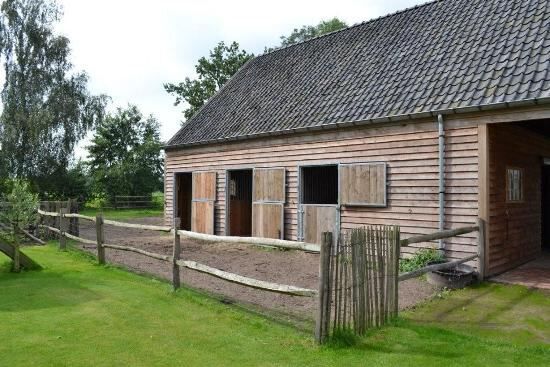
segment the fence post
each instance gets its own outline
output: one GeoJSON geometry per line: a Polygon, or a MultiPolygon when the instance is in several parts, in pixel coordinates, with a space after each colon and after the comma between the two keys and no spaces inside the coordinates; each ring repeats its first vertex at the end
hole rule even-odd
{"type": "Polygon", "coordinates": [[[60,231],[59,238],[59,247],[62,251],[66,249],[66,239],[65,234],[67,231],[68,226],[67,219],[64,215],[68,212],[67,208],[60,208],[59,211],[59,227],[60,231]]]}
{"type": "Polygon", "coordinates": [[[395,263],[393,264],[394,268],[394,276],[395,274],[394,283],[394,287],[393,289],[394,293],[393,298],[394,296],[393,313],[393,317],[397,317],[399,309],[399,276],[400,266],[399,268],[400,260],[400,228],[396,226],[393,227],[394,235],[394,259],[395,263]]]}
{"type": "Polygon", "coordinates": [[[481,218],[477,218],[477,224],[479,228],[478,233],[478,267],[479,277],[482,281],[485,277],[485,254],[486,248],[485,250],[486,240],[486,222],[481,218]]]}
{"type": "Polygon", "coordinates": [[[180,244],[180,236],[178,233],[180,226],[181,219],[179,217],[174,219],[173,227],[174,231],[173,257],[172,262],[173,260],[172,267],[172,282],[174,290],[180,289],[180,266],[176,263],[180,258],[181,245],[180,244]]]}
{"type": "Polygon", "coordinates": [[[97,246],[98,260],[99,264],[105,264],[105,248],[103,247],[104,239],[104,230],[103,215],[101,214],[97,214],[96,217],[96,228],[97,246]]]}
{"type": "Polygon", "coordinates": [[[333,236],[331,232],[324,232],[322,235],[322,241],[320,251],[319,280],[318,311],[316,322],[315,338],[317,343],[321,344],[325,342],[328,336],[328,332],[330,320],[330,302],[331,296],[329,291],[330,289],[330,259],[332,250],[333,236]]]}

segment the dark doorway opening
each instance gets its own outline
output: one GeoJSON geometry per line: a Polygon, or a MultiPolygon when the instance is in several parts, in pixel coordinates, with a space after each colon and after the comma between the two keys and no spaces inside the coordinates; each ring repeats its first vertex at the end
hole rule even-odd
{"type": "Polygon", "coordinates": [[[550,251],[550,164],[544,164],[542,171],[542,246],[543,250],[550,251]]]}
{"type": "Polygon", "coordinates": [[[227,192],[229,200],[228,206],[229,214],[229,236],[251,236],[252,232],[252,178],[253,174],[251,169],[246,170],[240,170],[228,171],[228,177],[227,192]]]}
{"type": "Polygon", "coordinates": [[[327,204],[338,205],[338,166],[334,165],[326,166],[302,167],[301,178],[301,204],[327,204]]]}
{"type": "Polygon", "coordinates": [[[188,173],[178,173],[176,176],[176,184],[177,190],[176,205],[177,209],[176,212],[177,216],[181,219],[180,229],[184,230],[191,231],[192,191],[192,173],[190,172],[188,173]]]}

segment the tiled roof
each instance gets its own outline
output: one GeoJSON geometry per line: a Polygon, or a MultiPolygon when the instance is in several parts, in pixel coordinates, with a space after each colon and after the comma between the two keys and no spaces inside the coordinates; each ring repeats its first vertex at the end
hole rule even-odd
{"type": "Polygon", "coordinates": [[[230,81],[192,117],[168,143],[167,147],[211,142],[338,125],[355,121],[372,121],[382,118],[487,105],[512,103],[525,100],[546,99],[550,98],[550,0],[442,0],[428,3],[256,57],[243,66],[230,81]]]}

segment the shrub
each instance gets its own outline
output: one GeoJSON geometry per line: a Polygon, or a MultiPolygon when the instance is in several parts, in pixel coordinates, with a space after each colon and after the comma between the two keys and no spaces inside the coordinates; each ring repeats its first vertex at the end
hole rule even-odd
{"type": "Polygon", "coordinates": [[[433,248],[425,248],[416,252],[412,257],[405,259],[401,259],[399,264],[400,272],[408,272],[416,270],[426,266],[429,262],[439,262],[444,261],[444,256],[440,252],[433,248]]]}
{"type": "Polygon", "coordinates": [[[162,192],[155,192],[153,193],[152,194],[152,204],[154,208],[158,208],[160,209],[164,208],[164,193],[162,192]]]}
{"type": "Polygon", "coordinates": [[[36,220],[37,216],[38,196],[31,192],[29,185],[26,181],[18,180],[14,180],[12,183],[11,192],[6,196],[7,202],[7,207],[2,214],[2,221],[6,222],[12,230],[8,235],[13,244],[15,251],[13,270],[17,273],[20,269],[19,256],[19,248],[18,229],[21,228],[25,229],[36,220]]]}

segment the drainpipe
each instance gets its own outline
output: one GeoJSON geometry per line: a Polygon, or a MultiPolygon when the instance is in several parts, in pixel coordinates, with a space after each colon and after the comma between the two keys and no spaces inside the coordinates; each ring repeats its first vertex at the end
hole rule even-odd
{"type": "MultiPolygon", "coordinates": [[[[439,231],[444,231],[445,215],[445,137],[444,122],[443,117],[440,113],[437,117],[438,123],[438,127],[439,135],[438,133],[439,153],[439,231]]],[[[439,241],[439,249],[444,255],[445,247],[445,243],[442,238],[439,241]]]]}

